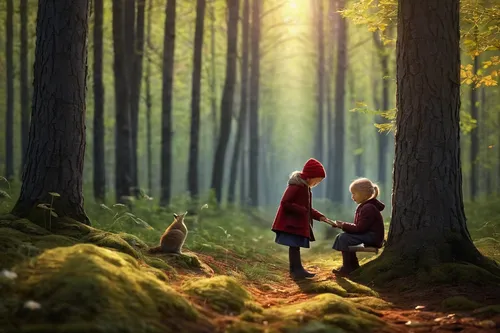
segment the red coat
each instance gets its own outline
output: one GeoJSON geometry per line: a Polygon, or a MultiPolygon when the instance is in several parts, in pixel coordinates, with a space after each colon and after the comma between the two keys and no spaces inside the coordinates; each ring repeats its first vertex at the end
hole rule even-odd
{"type": "Polygon", "coordinates": [[[343,222],[342,230],[349,233],[359,233],[374,232],[376,236],[375,246],[381,247],[384,239],[384,229],[383,218],[380,212],[385,208],[385,205],[377,199],[371,199],[357,206],[353,223],[343,222]]]}
{"type": "Polygon", "coordinates": [[[324,215],[318,211],[312,208],[312,194],[310,189],[298,176],[291,179],[283,195],[276,215],[272,227],[272,231],[279,231],[306,237],[313,241],[315,240],[312,230],[312,219],[319,220],[324,215]]]}

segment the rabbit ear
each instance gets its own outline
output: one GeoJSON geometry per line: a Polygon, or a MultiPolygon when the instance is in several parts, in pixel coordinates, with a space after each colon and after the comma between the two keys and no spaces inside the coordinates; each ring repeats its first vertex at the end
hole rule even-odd
{"type": "Polygon", "coordinates": [[[179,216],[175,213],[173,214],[174,218],[178,219],[176,218],[179,216]]]}
{"type": "Polygon", "coordinates": [[[187,215],[188,211],[186,211],[183,215],[185,215],[183,216],[187,215]]]}

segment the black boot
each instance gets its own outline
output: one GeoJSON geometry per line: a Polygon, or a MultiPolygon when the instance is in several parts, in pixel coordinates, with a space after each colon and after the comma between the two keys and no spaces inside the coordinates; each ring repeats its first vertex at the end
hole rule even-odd
{"type": "Polygon", "coordinates": [[[315,276],[316,275],[305,270],[301,263],[300,248],[298,247],[289,247],[289,251],[290,271],[290,275],[295,279],[310,278],[315,276]]]}
{"type": "Polygon", "coordinates": [[[352,257],[350,252],[344,251],[342,251],[342,266],[338,269],[334,269],[333,268],[332,273],[340,275],[344,275],[348,274],[349,267],[351,266],[351,261],[352,257]]]}

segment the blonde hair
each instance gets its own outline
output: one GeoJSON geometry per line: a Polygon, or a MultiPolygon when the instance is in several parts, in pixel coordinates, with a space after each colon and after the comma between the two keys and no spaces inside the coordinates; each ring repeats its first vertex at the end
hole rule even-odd
{"type": "Polygon", "coordinates": [[[380,191],[378,185],[374,183],[370,180],[367,178],[358,178],[351,183],[349,187],[350,192],[354,192],[363,193],[367,195],[367,200],[378,197],[380,191]]]}

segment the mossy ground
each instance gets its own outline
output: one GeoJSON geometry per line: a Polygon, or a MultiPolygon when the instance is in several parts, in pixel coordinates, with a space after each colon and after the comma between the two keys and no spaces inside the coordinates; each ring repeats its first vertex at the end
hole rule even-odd
{"type": "MultiPolygon", "coordinates": [[[[258,226],[241,212],[206,213],[201,223],[195,218],[187,222],[190,233],[182,255],[149,255],[147,249],[156,244],[163,230],[171,221],[171,212],[139,207],[133,214],[145,216],[151,228],[144,228],[134,223],[108,221],[96,213],[92,227],[66,220],[51,224],[51,231],[10,215],[0,216],[0,252],[0,268],[16,272],[17,278],[0,277],[0,325],[10,332],[158,332],[182,331],[197,332],[379,332],[406,331],[405,322],[410,320],[419,322],[446,315],[451,312],[480,319],[485,326],[498,323],[500,299],[481,291],[482,300],[468,290],[443,292],[443,287],[451,277],[460,281],[476,281],[478,288],[491,279],[491,274],[460,263],[447,264],[420,272],[404,283],[405,288],[419,286],[417,291],[392,293],[367,283],[355,275],[351,278],[334,277],[329,271],[342,263],[339,254],[331,250],[331,240],[314,242],[312,249],[303,251],[303,264],[318,275],[314,279],[298,282],[288,278],[286,249],[275,244],[267,226],[258,226]],[[23,307],[30,299],[41,305],[38,310],[23,307]],[[428,310],[414,311],[415,305],[426,305],[428,310]]],[[[476,234],[476,246],[484,253],[498,260],[500,248],[488,225],[490,235],[476,234]]],[[[372,272],[375,279],[392,282],[404,268],[387,262],[387,270],[372,272]]],[[[363,265],[380,256],[361,252],[358,256],[363,265]]],[[[445,324],[433,323],[435,329],[445,324]]],[[[457,319],[454,325],[465,325],[457,319]]]]}

